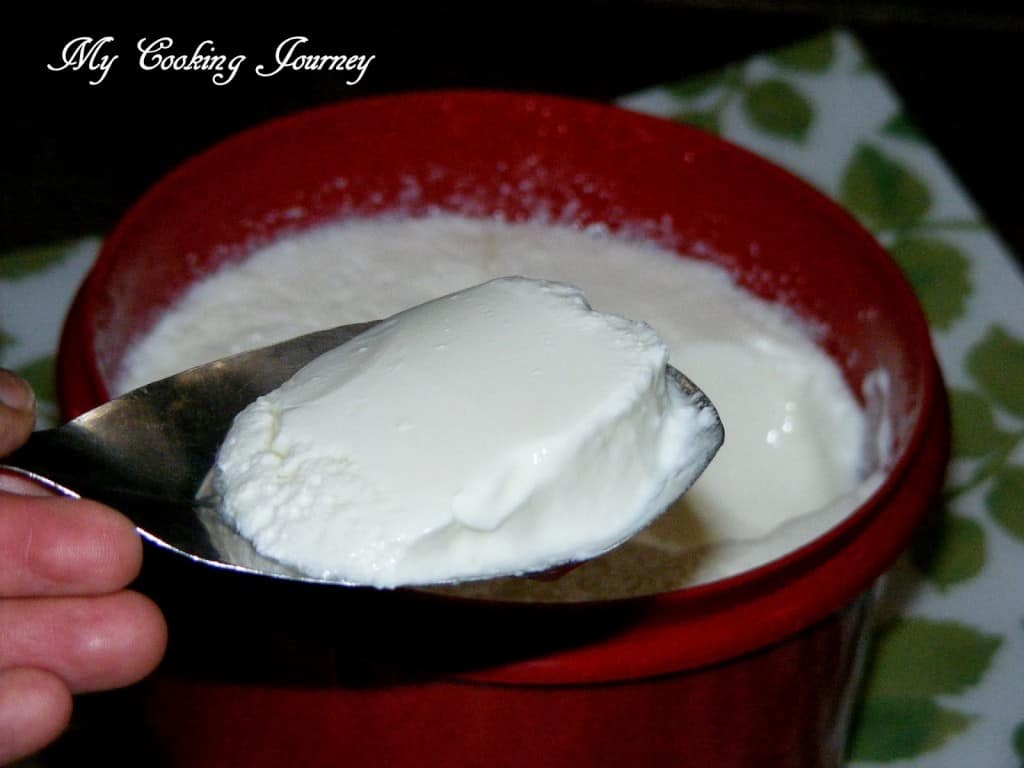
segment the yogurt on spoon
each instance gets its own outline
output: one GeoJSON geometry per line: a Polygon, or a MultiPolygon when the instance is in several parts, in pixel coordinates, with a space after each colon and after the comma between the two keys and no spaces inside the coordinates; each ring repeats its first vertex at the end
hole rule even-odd
{"type": "Polygon", "coordinates": [[[259,552],[314,577],[384,587],[469,580],[533,571],[591,558],[616,546],[646,526],[692,484],[721,443],[721,424],[708,401],[686,394],[666,371],[669,350],[649,325],[592,310],[581,291],[565,284],[505,277],[437,299],[398,314],[304,367],[284,385],[254,402],[237,417],[217,459],[216,480],[225,514],[259,552]]]}

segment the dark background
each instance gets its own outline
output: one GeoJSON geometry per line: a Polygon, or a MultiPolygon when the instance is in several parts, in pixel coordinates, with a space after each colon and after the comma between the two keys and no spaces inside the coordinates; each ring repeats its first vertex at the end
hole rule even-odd
{"type": "Polygon", "coordinates": [[[726,1],[507,3],[338,3],[330,19],[277,10],[268,22],[254,8],[229,23],[196,16],[152,21],[66,19],[41,8],[38,22],[9,32],[0,53],[6,141],[0,188],[0,249],[107,230],[130,203],[163,174],[191,154],[254,122],[319,103],[385,92],[446,87],[529,89],[605,100],[656,83],[682,78],[840,25],[852,29],[893,83],[919,127],[940,150],[1016,254],[1024,253],[1024,195],[1021,191],[1024,77],[1024,11],[1004,11],[1001,3],[854,2],[850,3],[726,1]],[[216,87],[203,72],[141,72],[136,65],[136,40],[165,35],[175,38],[174,52],[190,53],[201,40],[213,39],[219,53],[248,55],[244,68],[230,85],[216,87]],[[256,60],[269,60],[276,43],[293,33],[308,36],[310,52],[369,53],[377,55],[360,85],[347,87],[336,73],[287,72],[271,79],[257,78],[250,69],[256,60]],[[84,72],[47,72],[69,38],[113,35],[120,58],[103,84],[89,86],[84,72]]]}

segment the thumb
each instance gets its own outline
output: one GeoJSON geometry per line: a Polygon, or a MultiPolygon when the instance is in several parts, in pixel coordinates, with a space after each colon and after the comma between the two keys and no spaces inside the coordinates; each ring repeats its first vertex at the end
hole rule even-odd
{"type": "Polygon", "coordinates": [[[35,397],[30,386],[23,379],[6,370],[0,368],[0,456],[6,455],[25,442],[34,427],[35,419],[35,397]]]}

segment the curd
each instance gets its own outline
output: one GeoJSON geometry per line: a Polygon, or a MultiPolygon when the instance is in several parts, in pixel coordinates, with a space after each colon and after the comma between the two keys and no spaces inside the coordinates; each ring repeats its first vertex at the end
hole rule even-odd
{"type": "Polygon", "coordinates": [[[535,571],[596,556],[636,533],[689,487],[721,442],[720,423],[707,401],[682,392],[675,378],[666,375],[667,349],[649,325],[592,311],[581,292],[563,284],[504,277],[401,312],[306,365],[282,386],[255,401],[237,416],[217,459],[215,480],[225,514],[260,553],[317,578],[384,587],[473,579],[535,571]]]}
{"type": "Polygon", "coordinates": [[[498,580],[457,588],[519,599],[584,599],[659,591],[730,575],[781,556],[837,524],[871,488],[864,482],[874,467],[864,465],[869,446],[864,414],[833,361],[815,343],[815,332],[785,309],[738,288],[724,269],[647,243],[604,233],[538,223],[510,223],[443,214],[424,217],[351,220],[284,237],[197,283],[131,350],[117,384],[121,392],[208,360],[332,326],[386,317],[423,302],[505,275],[521,275],[579,286],[596,309],[648,322],[668,345],[671,364],[691,377],[716,406],[727,435],[723,448],[683,500],[624,545],[551,583],[524,579],[498,580]]]}

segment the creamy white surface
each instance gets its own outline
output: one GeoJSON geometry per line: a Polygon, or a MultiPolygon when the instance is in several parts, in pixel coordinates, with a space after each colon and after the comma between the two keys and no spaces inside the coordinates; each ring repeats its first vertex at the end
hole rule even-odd
{"type": "Polygon", "coordinates": [[[401,313],[307,365],[280,388],[258,399],[237,417],[217,460],[217,481],[226,514],[260,552],[317,577],[388,587],[515,574],[594,557],[639,531],[691,484],[715,446],[713,409],[696,405],[664,374],[669,351],[647,324],[592,311],[579,290],[562,284],[506,277],[441,298],[401,313]]]}
{"type": "Polygon", "coordinates": [[[865,440],[863,415],[831,360],[814,345],[810,332],[783,310],[737,289],[723,270],[646,244],[565,227],[478,220],[447,215],[416,219],[359,220],[320,228],[276,242],[201,282],[133,349],[117,387],[122,391],[210,359],[330,326],[388,316],[404,308],[502,275],[516,274],[579,285],[596,309],[648,321],[669,346],[671,363],[695,380],[718,407],[728,437],[718,456],[679,505],[611,556],[613,566],[598,561],[561,579],[559,588],[591,593],[599,574],[611,566],[612,574],[599,577],[629,583],[622,571],[663,555],[672,560],[657,566],[674,570],[673,585],[716,578],[770,560],[822,533],[850,510],[852,503],[831,503],[857,491],[865,440]]]}

